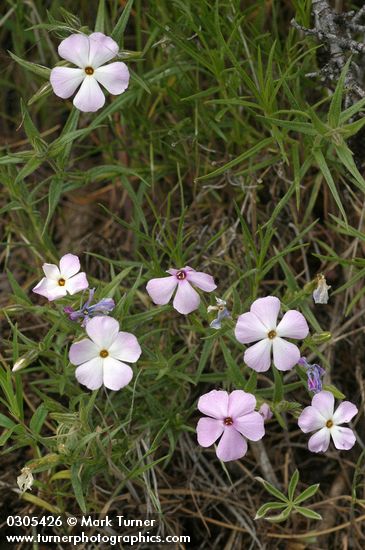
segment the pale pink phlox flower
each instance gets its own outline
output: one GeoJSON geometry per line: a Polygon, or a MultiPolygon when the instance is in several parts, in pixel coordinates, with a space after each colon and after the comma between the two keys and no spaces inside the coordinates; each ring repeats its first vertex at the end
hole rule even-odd
{"type": "Polygon", "coordinates": [[[59,266],[52,264],[45,263],[42,267],[45,276],[31,291],[45,297],[50,301],[63,297],[68,293],[72,295],[89,287],[86,275],[84,272],[79,273],[80,269],[80,262],[77,256],[69,253],[63,256],[60,260],[59,266]]]}
{"type": "Polygon", "coordinates": [[[348,401],[342,401],[334,413],[334,397],[332,393],[328,391],[321,391],[313,396],[311,406],[306,407],[302,412],[298,420],[298,424],[300,428],[304,433],[317,432],[310,437],[308,444],[309,450],[316,453],[327,451],[331,437],[337,450],[349,450],[354,446],[356,439],[354,432],[350,429],[342,426],[342,424],[350,422],[353,417],[358,413],[357,407],[352,403],[348,401]]]}
{"type": "Polygon", "coordinates": [[[105,97],[99,83],[110,93],[116,95],[123,93],[127,89],[129,82],[129,71],[124,62],[116,62],[104,65],[118,54],[119,48],[117,43],[111,38],[97,31],[88,36],[81,33],[71,35],[60,43],[58,50],[59,56],[75,65],[79,68],[61,67],[52,68],[50,79],[53,90],[56,95],[64,99],[71,97],[79,86],[81,87],[74,98],[73,103],[78,110],[86,112],[95,112],[105,104],[105,97]]]}
{"type": "Polygon", "coordinates": [[[211,292],[216,289],[216,285],[212,276],[202,272],[195,271],[192,267],[187,266],[180,269],[170,269],[166,272],[170,274],[170,277],[166,277],[151,279],[147,284],[146,289],[153,302],[158,305],[164,305],[169,302],[176,288],[177,290],[173,302],[173,306],[180,314],[188,314],[197,309],[200,303],[200,296],[193,287],[193,285],[204,291],[211,292]]]}
{"type": "Polygon", "coordinates": [[[280,299],[271,296],[255,300],[251,306],[250,311],[239,316],[235,329],[235,336],[240,343],[246,344],[258,342],[244,351],[244,361],[248,366],[258,372],[263,372],[269,370],[271,363],[271,350],[273,350],[273,361],[276,368],[282,371],[290,370],[298,361],[300,357],[299,347],[283,338],[304,339],[308,334],[309,330],[308,325],[303,315],[295,310],[287,311],[279,323],[277,319],[280,309],[280,299]]]}
{"type": "Polygon", "coordinates": [[[197,427],[198,443],[204,447],[209,447],[220,438],[216,453],[219,459],[223,461],[237,460],[243,457],[247,451],[247,439],[258,442],[264,435],[264,420],[261,414],[255,411],[256,401],[254,396],[241,390],[234,390],[229,394],[225,391],[213,390],[201,396],[198,402],[198,409],[207,416],[199,420],[197,427]]]}
{"type": "Polygon", "coordinates": [[[89,337],[72,344],[69,351],[69,359],[71,363],[78,366],[75,372],[77,380],[91,390],[99,389],[102,385],[112,390],[119,390],[130,382],[133,376],[133,370],[124,362],[135,363],[141,355],[141,349],[137,339],[133,334],[119,331],[119,323],[115,319],[104,316],[98,316],[90,319],[86,326],[86,331],[89,337]]]}

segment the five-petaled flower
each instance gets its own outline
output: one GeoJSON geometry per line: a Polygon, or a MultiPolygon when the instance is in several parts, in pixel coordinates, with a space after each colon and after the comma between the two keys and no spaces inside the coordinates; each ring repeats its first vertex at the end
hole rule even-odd
{"type": "Polygon", "coordinates": [[[271,360],[271,351],[273,347],[273,361],[276,368],[282,371],[290,370],[298,361],[300,357],[300,352],[297,346],[283,338],[303,339],[308,335],[309,329],[304,316],[296,310],[290,310],[286,312],[278,325],[277,320],[280,308],[280,299],[271,296],[258,299],[251,305],[250,311],[239,316],[235,330],[235,336],[239,342],[245,344],[258,342],[244,351],[244,361],[248,366],[258,372],[264,372],[270,368],[271,360]]]}
{"type": "Polygon", "coordinates": [[[356,439],[352,430],[341,426],[344,423],[348,423],[357,414],[358,410],[354,404],[348,401],[342,401],[334,413],[334,397],[332,393],[327,391],[322,391],[313,396],[311,406],[306,407],[302,412],[298,420],[298,424],[301,430],[305,433],[316,431],[310,438],[308,442],[308,447],[310,451],[318,453],[327,451],[331,436],[335,446],[339,450],[349,450],[354,446],[356,439]]]}
{"type": "Polygon", "coordinates": [[[74,64],[79,68],[61,67],[52,68],[50,79],[53,90],[56,95],[64,99],[71,97],[80,85],[80,89],[72,101],[76,108],[85,112],[95,112],[105,104],[105,96],[99,84],[103,85],[112,95],[119,95],[127,89],[129,82],[129,71],[124,62],[116,62],[104,65],[118,54],[119,48],[117,43],[111,38],[98,31],[89,36],[80,33],[71,35],[61,42],[58,48],[59,55],[64,59],[74,64]]]}
{"type": "Polygon", "coordinates": [[[170,277],[166,277],[151,279],[146,286],[147,291],[154,303],[158,305],[164,305],[169,302],[175,289],[177,288],[173,303],[173,307],[181,314],[188,314],[197,309],[200,303],[200,295],[194,290],[193,285],[204,291],[210,292],[216,289],[216,285],[212,276],[202,272],[198,272],[188,266],[179,269],[170,269],[166,272],[170,274],[170,277]]]}
{"type": "Polygon", "coordinates": [[[70,306],[64,307],[64,311],[68,316],[71,321],[75,321],[82,320],[81,326],[85,327],[90,319],[96,316],[107,315],[113,310],[115,306],[115,301],[111,298],[105,298],[93,305],[91,305],[94,295],[96,289],[89,289],[89,297],[79,310],[75,310],[70,306]]]}
{"type": "Polygon", "coordinates": [[[198,402],[198,409],[208,416],[200,419],[197,426],[197,433],[198,443],[204,447],[209,447],[221,437],[216,453],[219,459],[223,461],[237,460],[243,457],[247,451],[247,440],[258,441],[265,435],[264,420],[261,414],[255,411],[256,401],[254,396],[241,390],[234,390],[229,394],[225,391],[213,390],[201,396],[198,402]]]}
{"type": "Polygon", "coordinates": [[[79,273],[80,269],[80,262],[77,256],[69,253],[63,256],[60,261],[59,268],[57,265],[45,263],[42,267],[45,275],[39,283],[32,289],[34,293],[44,296],[50,301],[63,297],[68,293],[72,295],[89,287],[85,272],[79,273]]]}
{"type": "Polygon", "coordinates": [[[137,339],[133,334],[119,331],[119,323],[115,319],[104,316],[98,316],[90,320],[86,326],[86,331],[89,337],[72,344],[69,351],[69,358],[71,363],[78,366],[75,372],[77,380],[91,390],[99,389],[103,385],[112,390],[118,390],[127,385],[133,377],[133,372],[130,366],[124,363],[124,361],[135,363],[141,355],[141,349],[137,339]]]}

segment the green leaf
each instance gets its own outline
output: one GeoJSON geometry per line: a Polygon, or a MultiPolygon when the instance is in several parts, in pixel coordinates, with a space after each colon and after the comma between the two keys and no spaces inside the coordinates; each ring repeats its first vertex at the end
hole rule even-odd
{"type": "Polygon", "coordinates": [[[114,40],[118,43],[121,41],[127,24],[129,19],[130,14],[133,4],[133,0],[128,0],[128,1],[124,8],[122,13],[113,30],[111,35],[114,40]]]}
{"type": "Polygon", "coordinates": [[[273,138],[266,138],[234,159],[230,161],[223,166],[203,176],[196,178],[196,181],[201,181],[209,179],[217,176],[229,170],[241,162],[250,158],[257,153],[263,149],[269,147],[273,142],[273,138]]]}
{"type": "Polygon", "coordinates": [[[322,516],[316,512],[310,509],[303,507],[295,507],[295,511],[299,513],[309,519],[322,520],[322,516]]]}
{"type": "Polygon", "coordinates": [[[288,488],[288,496],[290,501],[293,501],[293,497],[299,480],[299,473],[298,469],[296,469],[291,478],[288,488]]]}
{"type": "Polygon", "coordinates": [[[41,235],[43,237],[51,220],[60,198],[62,193],[62,181],[57,177],[52,179],[49,189],[48,196],[48,212],[47,217],[44,224],[41,235]]]}
{"type": "Polygon", "coordinates": [[[281,514],[274,516],[266,516],[264,519],[273,523],[279,523],[285,521],[289,516],[292,510],[290,507],[287,507],[281,514]]]}
{"type": "Polygon", "coordinates": [[[37,435],[39,434],[46,418],[48,414],[48,410],[42,403],[36,410],[31,419],[30,422],[29,426],[32,432],[33,432],[37,435]]]}
{"type": "Polygon", "coordinates": [[[99,3],[96,17],[95,26],[95,31],[93,32],[99,32],[104,33],[105,25],[105,0],[99,0],[99,3]]]}
{"type": "Polygon", "coordinates": [[[282,401],[284,396],[283,380],[281,371],[280,371],[274,366],[273,365],[274,383],[274,389],[273,400],[274,404],[282,401]]]}
{"type": "Polygon", "coordinates": [[[295,504],[298,504],[311,497],[316,493],[319,487],[319,484],[313,484],[303,491],[294,501],[295,504]]]}
{"type": "Polygon", "coordinates": [[[338,399],[342,400],[346,398],[346,396],[332,384],[325,384],[324,386],[323,384],[323,389],[332,393],[336,399],[338,399]]]}
{"type": "Polygon", "coordinates": [[[286,504],[282,503],[274,502],[273,501],[265,504],[261,506],[258,510],[254,519],[256,520],[259,519],[263,518],[270,510],[278,510],[286,507],[286,504]]]}
{"type": "Polygon", "coordinates": [[[281,491],[276,488],[271,484],[262,478],[260,477],[255,477],[255,479],[261,483],[267,491],[278,499],[286,503],[287,504],[289,503],[288,498],[281,491]]]}
{"type": "Polygon", "coordinates": [[[313,155],[328,185],[336,203],[344,219],[347,224],[347,218],[339,195],[334,181],[322,152],[317,149],[313,149],[313,155]]]}
{"type": "Polygon", "coordinates": [[[87,510],[85,501],[83,491],[79,474],[80,465],[78,463],[74,463],[71,467],[71,481],[75,496],[78,503],[82,512],[86,513],[87,510]]]}
{"type": "Polygon", "coordinates": [[[9,51],[9,54],[12,58],[14,60],[20,65],[31,72],[48,80],[49,80],[51,69],[48,68],[37,64],[26,61],[20,58],[13,53],[9,51]]]}
{"type": "Polygon", "coordinates": [[[335,90],[332,96],[328,116],[328,120],[332,128],[337,128],[340,123],[340,119],[342,102],[345,80],[346,75],[348,71],[349,65],[351,63],[351,59],[348,60],[342,71],[335,90]]]}

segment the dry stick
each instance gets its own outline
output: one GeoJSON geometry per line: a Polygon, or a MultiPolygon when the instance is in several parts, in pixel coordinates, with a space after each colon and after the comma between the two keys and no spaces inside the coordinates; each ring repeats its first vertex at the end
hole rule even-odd
{"type": "Polygon", "coordinates": [[[311,538],[324,535],[333,532],[338,531],[350,526],[354,523],[357,523],[365,520],[365,514],[350,521],[341,524],[335,527],[329,529],[318,531],[309,531],[305,533],[299,534],[279,534],[268,532],[267,536],[272,538],[287,539],[302,539],[311,538]]]}

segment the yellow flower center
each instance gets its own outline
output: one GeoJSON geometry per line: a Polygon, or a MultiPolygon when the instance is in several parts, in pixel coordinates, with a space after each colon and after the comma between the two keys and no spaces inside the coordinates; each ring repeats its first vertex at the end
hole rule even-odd
{"type": "Polygon", "coordinates": [[[276,331],[275,330],[271,330],[268,334],[268,338],[270,339],[274,339],[277,335],[276,331]]]}
{"type": "Polygon", "coordinates": [[[184,280],[186,278],[186,274],[183,270],[176,272],[176,276],[178,280],[184,280]]]}
{"type": "Polygon", "coordinates": [[[100,351],[100,357],[105,358],[109,355],[108,351],[104,349],[100,351]]]}
{"type": "Polygon", "coordinates": [[[66,281],[65,280],[64,278],[60,278],[58,281],[58,285],[62,287],[65,286],[66,281]]]}
{"type": "Polygon", "coordinates": [[[326,423],[326,427],[330,429],[331,428],[332,428],[334,424],[332,420],[328,420],[326,423]]]}
{"type": "Polygon", "coordinates": [[[94,69],[91,67],[89,66],[84,69],[86,74],[88,75],[92,75],[94,73],[94,69]]]}

